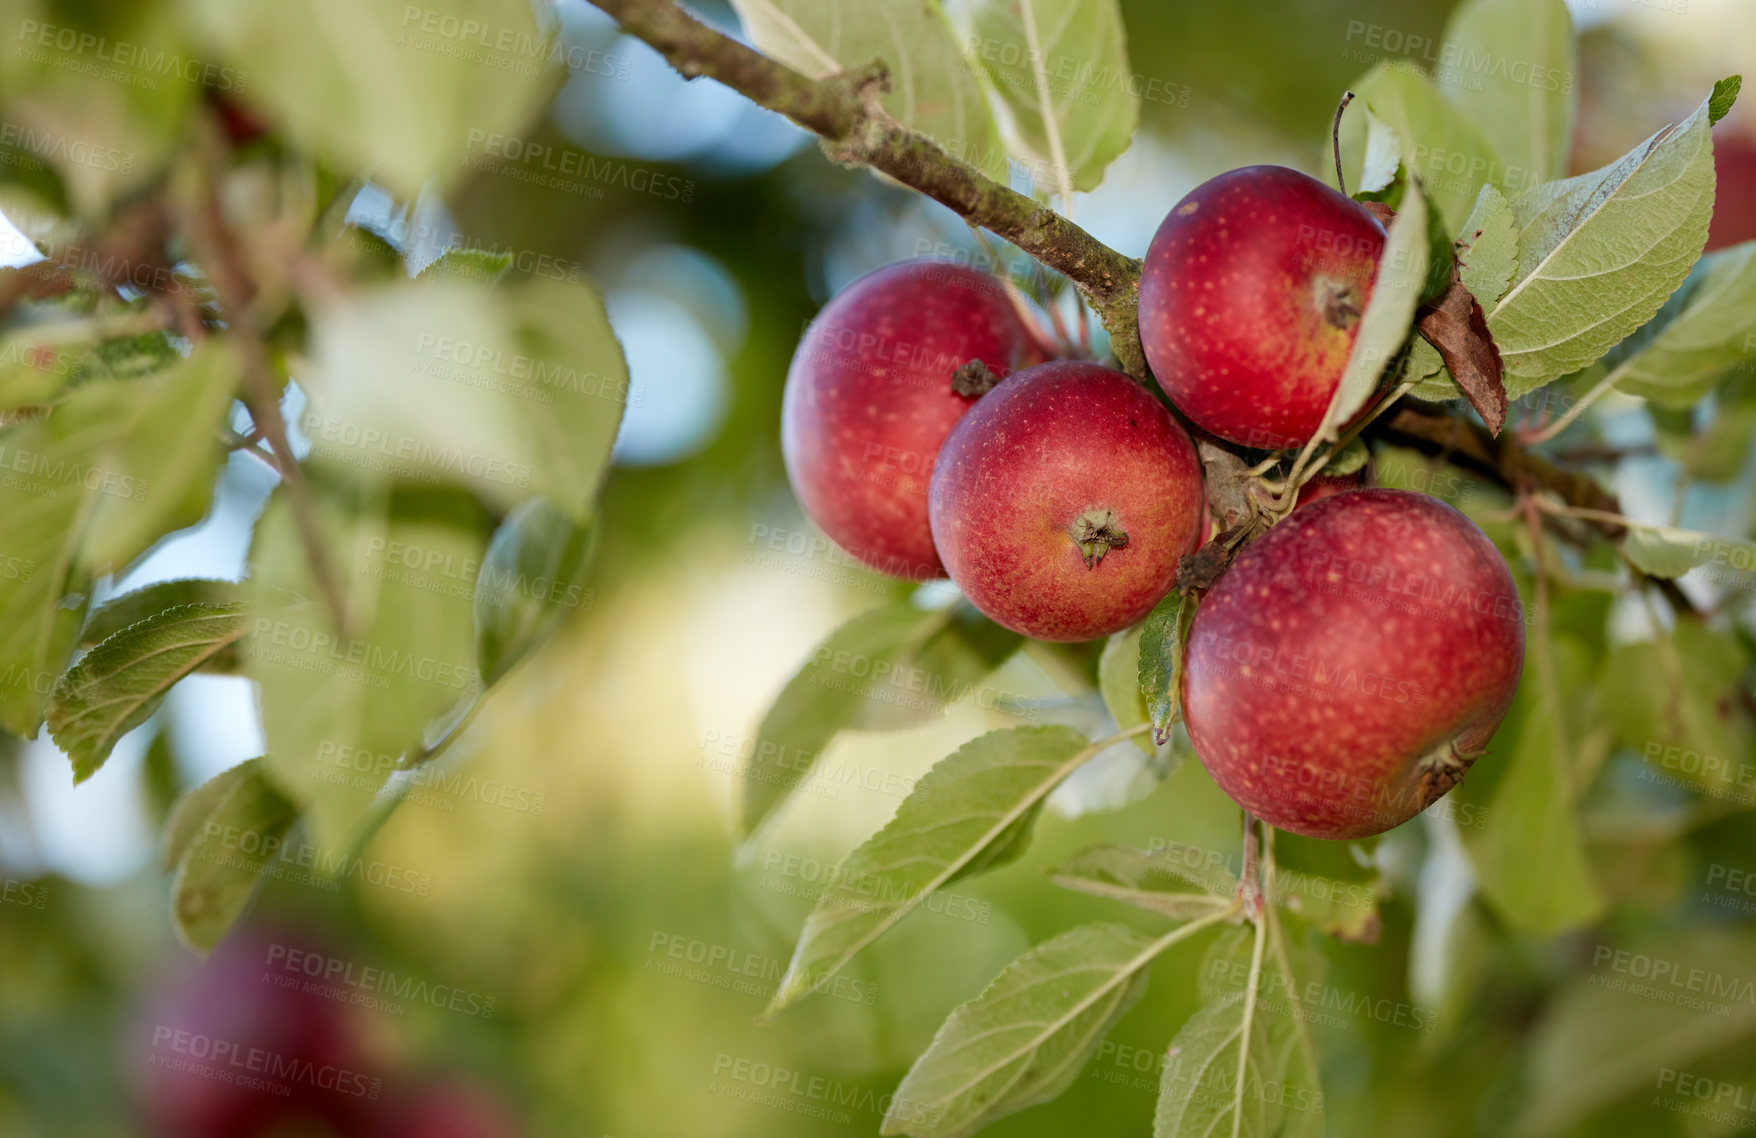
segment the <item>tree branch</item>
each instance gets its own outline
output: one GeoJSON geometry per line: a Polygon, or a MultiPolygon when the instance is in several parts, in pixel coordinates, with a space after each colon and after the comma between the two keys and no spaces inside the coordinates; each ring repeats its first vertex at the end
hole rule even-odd
{"type": "Polygon", "coordinates": [[[657,50],[686,78],[709,76],[824,138],[830,155],[842,163],[867,165],[947,206],[973,225],[990,230],[1068,277],[1081,290],[1111,335],[1111,347],[1125,372],[1144,379],[1147,369],[1138,338],[1137,291],[1140,263],[1107,247],[1059,213],[983,175],[927,138],[901,126],[877,105],[876,93],[889,87],[888,71],[881,61],[813,80],[700,23],[670,0],[591,0],[632,34],[657,50]]]}
{"type": "Polygon", "coordinates": [[[243,262],[237,235],[225,219],[218,189],[224,175],[220,134],[209,123],[201,154],[206,165],[198,199],[188,222],[192,238],[202,254],[203,264],[224,309],[242,360],[243,384],[240,396],[251,416],[254,433],[260,433],[269,445],[269,456],[279,472],[312,575],[337,634],[345,637],[351,630],[346,595],[329,552],[308,483],[291,448],[279,408],[281,386],[251,300],[254,288],[243,262]]]}
{"type": "MultiPolygon", "coordinates": [[[[869,166],[949,207],[971,225],[988,229],[1067,277],[1079,288],[1111,334],[1111,347],[1124,371],[1142,380],[1148,375],[1137,329],[1140,262],[1114,251],[1053,210],[986,177],[927,138],[904,127],[883,111],[876,96],[889,88],[889,73],[881,60],[814,80],[700,23],[671,0],[589,0],[618,21],[625,31],[652,46],[685,78],[711,77],[820,136],[830,157],[845,164],[869,166]]],[[[1620,514],[1617,499],[1586,474],[1561,468],[1507,436],[1496,437],[1469,419],[1403,404],[1366,434],[1438,458],[1512,492],[1548,491],[1573,506],[1620,514]]],[[[1246,515],[1249,474],[1236,449],[1197,431],[1209,499],[1232,525],[1246,515]]],[[[1604,520],[1586,521],[1549,516],[1549,525],[1578,544],[1597,534],[1614,540],[1624,528],[1604,520]]],[[[1682,612],[1691,607],[1673,581],[1655,583],[1682,612]]]]}

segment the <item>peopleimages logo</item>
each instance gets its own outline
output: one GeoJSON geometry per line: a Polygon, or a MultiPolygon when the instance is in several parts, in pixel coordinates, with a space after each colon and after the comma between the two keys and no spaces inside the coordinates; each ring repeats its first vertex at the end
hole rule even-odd
{"type": "MultiPolygon", "coordinates": [[[[381,1095],[381,1078],[329,1064],[319,1065],[313,1061],[204,1034],[157,1025],[153,1035],[151,1064],[232,1083],[254,1079],[278,1081],[283,1084],[299,1083],[340,1094],[375,1100],[381,1095]]],[[[284,1096],[288,1091],[266,1087],[284,1096]]]]}

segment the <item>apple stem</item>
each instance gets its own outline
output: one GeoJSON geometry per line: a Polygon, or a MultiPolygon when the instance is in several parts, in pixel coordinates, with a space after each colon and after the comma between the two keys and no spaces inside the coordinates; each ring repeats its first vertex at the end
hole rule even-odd
{"type": "Polygon", "coordinates": [[[1238,888],[1237,897],[1245,906],[1246,913],[1253,921],[1260,918],[1262,892],[1259,877],[1260,853],[1255,816],[1247,809],[1243,814],[1243,856],[1238,888]]]}
{"type": "Polygon", "coordinates": [[[1343,171],[1339,143],[1339,130],[1344,111],[1355,97],[1354,93],[1350,90],[1345,92],[1336,110],[1332,125],[1332,148],[1338,189],[1345,197],[1347,193],[1343,171]]]}
{"type": "Polygon", "coordinates": [[[1113,510],[1105,508],[1094,508],[1083,511],[1069,527],[1069,534],[1088,569],[1095,568],[1109,550],[1126,547],[1129,539],[1113,510]]]}

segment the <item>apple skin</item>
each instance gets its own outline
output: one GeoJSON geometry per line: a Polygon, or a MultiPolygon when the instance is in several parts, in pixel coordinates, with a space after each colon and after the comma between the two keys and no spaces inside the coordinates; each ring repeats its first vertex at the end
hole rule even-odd
{"type": "Polygon", "coordinates": [[[172,979],[155,1002],[141,1042],[143,1111],[150,1133],[161,1138],[266,1138],[289,1133],[361,1138],[377,1132],[379,1062],[370,1054],[356,1009],[341,1001],[301,990],[308,977],[270,963],[285,958],[286,950],[316,951],[310,939],[290,930],[250,928],[233,933],[204,964],[172,979]],[[241,1081],[247,1075],[291,1089],[286,1095],[241,1081]],[[277,1076],[264,1067],[270,1058],[284,1071],[304,1073],[277,1076]],[[177,1067],[211,1066],[217,1074],[177,1067]]]}
{"type": "Polygon", "coordinates": [[[1349,839],[1378,834],[1412,818],[1456,783],[1503,719],[1519,682],[1524,642],[1523,610],[1506,564],[1484,533],[1454,508],[1428,495],[1393,489],[1360,489],[1337,494],[1299,509],[1244,549],[1202,599],[1190,629],[1183,698],[1184,717],[1195,751],[1216,783],[1238,804],[1280,829],[1318,838],[1349,839]]]}
{"type": "Polygon", "coordinates": [[[974,269],[918,259],[885,266],[858,279],[833,298],[810,324],[794,355],[782,399],[782,450],[791,484],[806,513],[838,545],[871,568],[916,582],[946,575],[930,533],[927,500],[930,472],[944,438],[977,399],[952,391],[952,372],[975,359],[1002,378],[1049,355],[997,279],[974,269]]]}
{"type": "Polygon", "coordinates": [[[1344,475],[1317,476],[1312,478],[1301,486],[1295,504],[1295,509],[1303,508],[1315,502],[1334,495],[1363,486],[1363,480],[1358,473],[1344,475]]]}
{"type": "Polygon", "coordinates": [[[374,1138],[520,1138],[522,1131],[516,1116],[502,1096],[489,1085],[456,1076],[449,1076],[416,1086],[391,1108],[391,1119],[374,1138]]]}
{"type": "Polygon", "coordinates": [[[975,606],[999,624],[1035,639],[1068,642],[1094,639],[1128,627],[1146,615],[1174,584],[1179,558],[1193,550],[1206,518],[1200,464],[1188,435],[1152,393],[1119,372],[1090,363],[1057,360],[1028,368],[993,388],[953,429],[940,454],[931,483],[931,531],[952,578],[975,606]],[[1084,553],[1073,536],[1082,519],[1110,524],[1084,553]],[[1104,543],[1119,533],[1126,544],[1104,543]]]}
{"type": "Polygon", "coordinates": [[[1194,423],[1227,440],[1261,450],[1302,446],[1316,431],[1343,373],[1376,277],[1386,232],[1365,208],[1308,175],[1279,166],[1252,166],[1222,174],[1193,189],[1168,214],[1148,247],[1139,288],[1139,329],[1147,360],[1166,394],[1194,423]]]}

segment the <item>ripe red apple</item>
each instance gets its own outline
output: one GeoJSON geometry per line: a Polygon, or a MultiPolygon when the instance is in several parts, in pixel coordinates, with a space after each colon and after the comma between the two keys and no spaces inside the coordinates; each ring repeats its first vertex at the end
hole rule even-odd
{"type": "Polygon", "coordinates": [[[1427,495],[1392,489],[1361,489],[1338,494],[1299,509],[1244,549],[1201,601],[1190,630],[1183,702],[1185,720],[1197,755],[1216,782],[1234,801],[1278,828],[1309,836],[1340,839],[1373,835],[1407,821],[1452,787],[1487,743],[1507,710],[1519,680],[1524,644],[1523,610],[1509,570],[1488,537],[1453,507],[1427,495]]]}
{"type": "Polygon", "coordinates": [[[843,549],[874,569],[907,579],[924,580],[945,575],[928,526],[927,492],[933,464],[946,435],[977,398],[953,391],[953,374],[975,359],[1000,378],[1049,355],[998,279],[969,268],[918,260],[889,265],[859,278],[830,301],[808,327],[791,363],[783,399],[782,448],[790,481],[806,513],[843,549]]]}
{"type": "Polygon", "coordinates": [[[1188,435],[1151,393],[1119,372],[1088,363],[1060,361],[1032,366],[1000,384],[964,416],[947,438],[932,476],[931,531],[951,576],[975,606],[1003,626],[1040,640],[1081,641],[1106,635],[1139,621],[1173,586],[1179,557],[1192,551],[1205,517],[1200,465],[1188,435]]]}
{"type": "Polygon", "coordinates": [[[401,1096],[389,1109],[390,1120],[375,1138],[519,1138],[521,1131],[517,1118],[501,1094],[487,1085],[457,1075],[420,1084],[401,1096]]]}
{"type": "Polygon", "coordinates": [[[1258,449],[1279,449],[1303,445],[1317,430],[1347,363],[1375,278],[1386,233],[1364,207],[1309,176],[1287,168],[1264,165],[1234,170],[1203,183],[1182,199],[1161,224],[1148,250],[1139,287],[1139,330],[1147,358],[1163,390],[1190,419],[1217,436],[1258,449]]]}
{"type": "Polygon", "coordinates": [[[1296,499],[1295,509],[1302,508],[1325,498],[1350,490],[1360,488],[1363,484],[1361,476],[1357,473],[1343,475],[1321,475],[1312,478],[1301,486],[1296,499]]]}
{"type": "Polygon", "coordinates": [[[144,1109],[150,1132],[163,1138],[262,1138],[291,1133],[359,1138],[375,1133],[380,1093],[379,1066],[370,1055],[355,1010],[345,1000],[311,990],[309,977],[281,966],[291,952],[312,952],[310,940],[285,932],[249,928],[233,935],[202,965],[169,982],[151,1008],[141,1044],[144,1109]]]}

